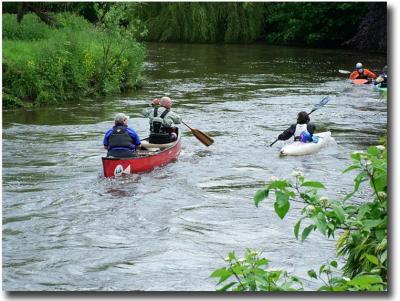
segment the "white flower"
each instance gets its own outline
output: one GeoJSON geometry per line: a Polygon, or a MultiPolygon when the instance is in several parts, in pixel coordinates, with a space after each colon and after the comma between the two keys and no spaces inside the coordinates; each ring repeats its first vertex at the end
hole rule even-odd
{"type": "Polygon", "coordinates": [[[258,255],[258,252],[254,250],[253,250],[249,253],[254,256],[258,255]]]}
{"type": "Polygon", "coordinates": [[[375,147],[378,148],[376,149],[383,151],[385,150],[385,146],[381,145],[379,145],[375,147]]]}
{"type": "Polygon", "coordinates": [[[227,257],[223,260],[226,261],[230,261],[230,259],[231,258],[227,257]]]}
{"type": "Polygon", "coordinates": [[[323,196],[319,198],[320,203],[324,205],[326,207],[330,205],[330,202],[328,197],[323,196]]]}
{"type": "Polygon", "coordinates": [[[387,194],[383,191],[379,191],[378,193],[378,197],[381,198],[387,198],[387,194]]]}
{"type": "Polygon", "coordinates": [[[372,164],[372,161],[368,160],[366,160],[365,165],[368,166],[372,164]]]}
{"type": "Polygon", "coordinates": [[[310,215],[314,212],[315,208],[313,205],[309,205],[304,209],[306,209],[306,213],[309,215],[310,215]]]}
{"type": "Polygon", "coordinates": [[[304,175],[301,171],[295,170],[292,172],[292,176],[297,177],[304,177],[304,175]]]}
{"type": "Polygon", "coordinates": [[[271,182],[279,180],[277,177],[273,176],[271,176],[270,179],[271,182]]]}

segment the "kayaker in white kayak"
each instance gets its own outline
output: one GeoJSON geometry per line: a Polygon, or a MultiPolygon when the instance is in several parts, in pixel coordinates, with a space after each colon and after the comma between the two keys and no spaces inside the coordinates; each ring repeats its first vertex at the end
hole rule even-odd
{"type": "Polygon", "coordinates": [[[144,109],[142,113],[144,117],[148,117],[150,122],[150,134],[149,141],[150,143],[159,144],[169,143],[174,141],[178,138],[177,132],[177,128],[172,125],[175,124],[180,124],[182,120],[180,116],[171,110],[173,102],[169,97],[164,96],[158,102],[158,99],[153,99],[152,103],[152,107],[144,109]]]}
{"type": "Polygon", "coordinates": [[[280,140],[287,140],[293,136],[295,141],[309,142],[313,141],[313,134],[315,130],[315,125],[312,123],[310,123],[310,118],[307,112],[303,111],[298,113],[297,118],[297,123],[292,125],[277,137],[280,140]]]}
{"type": "Polygon", "coordinates": [[[104,148],[108,150],[107,156],[110,156],[118,158],[127,158],[135,156],[135,150],[140,148],[141,144],[141,141],[137,133],[132,129],[128,127],[129,116],[127,116],[123,113],[116,114],[114,123],[115,123],[114,127],[108,130],[105,135],[103,142],[104,148]]]}

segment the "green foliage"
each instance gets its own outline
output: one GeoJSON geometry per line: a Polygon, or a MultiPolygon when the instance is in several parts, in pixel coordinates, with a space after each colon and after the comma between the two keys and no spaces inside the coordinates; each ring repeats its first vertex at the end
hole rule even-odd
{"type": "Polygon", "coordinates": [[[151,41],[188,42],[212,43],[215,42],[238,43],[244,43],[251,42],[259,38],[262,34],[264,20],[265,6],[263,3],[218,3],[179,2],[175,3],[144,3],[136,8],[136,16],[144,22],[149,32],[146,39],[151,41]]]}
{"type": "MultiPolygon", "coordinates": [[[[5,108],[18,106],[41,105],[76,99],[85,95],[91,95],[117,93],[121,91],[135,87],[139,83],[142,64],[144,57],[144,50],[142,46],[131,39],[100,30],[82,18],[72,14],[63,13],[55,15],[60,25],[59,29],[46,27],[46,32],[39,40],[31,39],[31,34],[25,36],[20,34],[18,39],[4,39],[3,44],[3,104],[5,108]],[[109,43],[106,52],[104,48],[104,41],[112,41],[116,43],[109,43]]],[[[15,37],[18,32],[24,31],[27,26],[36,26],[30,21],[36,18],[28,13],[20,24],[16,23],[16,27],[9,31],[9,36],[15,37]]],[[[43,24],[39,22],[39,29],[43,24]]]]}
{"type": "Polygon", "coordinates": [[[324,284],[317,290],[322,291],[341,292],[346,291],[385,291],[387,284],[383,280],[380,275],[374,274],[364,274],[356,276],[352,279],[346,277],[340,276],[339,277],[340,273],[337,269],[338,265],[336,261],[332,261],[328,264],[320,266],[318,274],[313,270],[309,270],[308,274],[310,278],[318,279],[324,284]]]}
{"type": "Polygon", "coordinates": [[[237,258],[235,252],[230,252],[225,260],[227,264],[227,267],[223,267],[216,270],[211,274],[211,277],[218,278],[219,291],[294,291],[303,290],[303,285],[299,278],[294,276],[290,276],[287,272],[276,270],[269,270],[268,267],[269,261],[265,258],[259,256],[262,254],[254,250],[249,249],[246,250],[244,258],[237,258]]]}
{"type": "MultiPolygon", "coordinates": [[[[345,263],[341,268],[342,275],[332,270],[338,267],[337,261],[333,261],[328,265],[321,266],[318,275],[313,269],[307,273],[311,278],[319,279],[325,284],[318,290],[325,291],[383,291],[387,289],[387,155],[386,148],[382,145],[369,147],[367,152],[354,152],[351,156],[353,163],[344,173],[357,170],[359,174],[355,175],[353,191],[339,200],[332,200],[319,194],[320,190],[326,187],[320,182],[306,180],[301,172],[294,172],[295,179],[294,183],[287,180],[273,178],[267,186],[256,192],[254,200],[256,206],[271,197],[275,197],[274,210],[282,220],[290,208],[290,201],[304,202],[304,206],[301,211],[302,216],[296,223],[294,227],[294,234],[297,240],[301,234],[301,241],[306,240],[310,233],[317,230],[327,237],[333,237],[339,233],[339,237],[336,243],[337,254],[345,259],[345,263]],[[371,200],[366,200],[360,204],[350,203],[349,199],[357,193],[363,183],[368,183],[372,192],[371,200]],[[304,221],[308,222],[301,232],[301,225],[304,221]]],[[[242,286],[239,290],[249,290],[248,286],[242,286]]]]}
{"type": "Polygon", "coordinates": [[[17,21],[16,15],[8,14],[3,14],[2,18],[3,40],[38,40],[48,38],[51,32],[51,30],[45,23],[41,22],[39,18],[35,15],[31,14],[27,15],[20,24],[17,21]]]}
{"type": "Polygon", "coordinates": [[[267,41],[274,44],[295,45],[304,45],[330,47],[339,45],[353,36],[356,32],[362,19],[367,13],[367,3],[340,3],[315,2],[277,3],[270,3],[267,5],[266,28],[267,41]]]}

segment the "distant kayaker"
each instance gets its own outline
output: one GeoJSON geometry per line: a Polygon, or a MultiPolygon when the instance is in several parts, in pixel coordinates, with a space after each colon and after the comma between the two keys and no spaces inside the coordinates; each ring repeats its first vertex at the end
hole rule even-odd
{"type": "Polygon", "coordinates": [[[352,80],[359,79],[366,79],[369,81],[370,81],[377,78],[377,75],[371,71],[367,69],[363,68],[363,67],[362,63],[357,63],[356,66],[356,70],[351,73],[349,78],[352,80]]]}
{"type": "Polygon", "coordinates": [[[375,85],[380,84],[380,87],[383,88],[387,88],[387,78],[388,68],[389,67],[385,66],[378,77],[377,78],[374,83],[375,85]]]}
{"type": "Polygon", "coordinates": [[[134,157],[136,149],[140,147],[141,142],[139,137],[137,133],[132,129],[128,127],[128,121],[129,117],[122,113],[118,113],[115,117],[115,123],[114,127],[107,131],[104,138],[103,142],[104,148],[108,150],[107,156],[122,158],[134,157]]]}
{"type": "Polygon", "coordinates": [[[307,112],[303,111],[298,113],[297,119],[297,123],[292,125],[286,130],[281,134],[278,137],[279,140],[287,140],[291,137],[294,136],[294,140],[296,141],[300,141],[307,142],[312,141],[312,136],[315,130],[315,125],[311,123],[310,122],[310,118],[307,112]]]}
{"type": "Polygon", "coordinates": [[[157,99],[153,99],[152,103],[152,107],[144,109],[142,113],[144,117],[148,117],[150,124],[150,134],[149,141],[150,143],[161,144],[168,143],[177,140],[177,128],[172,126],[175,124],[180,124],[182,120],[180,116],[171,110],[172,105],[172,101],[169,97],[163,96],[158,102],[157,99]]]}

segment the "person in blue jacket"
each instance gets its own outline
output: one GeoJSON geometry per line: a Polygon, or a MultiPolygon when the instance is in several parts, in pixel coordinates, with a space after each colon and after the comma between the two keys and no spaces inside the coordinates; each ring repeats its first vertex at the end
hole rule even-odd
{"type": "Polygon", "coordinates": [[[286,130],[278,136],[279,141],[280,140],[287,140],[291,137],[294,136],[294,140],[296,141],[309,142],[313,141],[312,136],[315,130],[315,125],[312,123],[310,123],[310,118],[307,112],[303,111],[298,113],[297,119],[297,123],[292,125],[286,130]]]}
{"type": "Polygon", "coordinates": [[[104,148],[108,150],[107,156],[110,156],[120,158],[127,158],[135,156],[135,150],[140,147],[141,143],[140,139],[137,133],[132,129],[128,127],[128,121],[129,117],[122,113],[118,113],[115,117],[115,125],[110,129],[106,133],[103,142],[104,148]]]}

